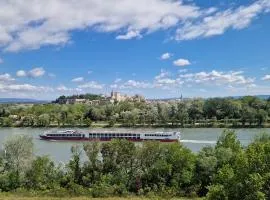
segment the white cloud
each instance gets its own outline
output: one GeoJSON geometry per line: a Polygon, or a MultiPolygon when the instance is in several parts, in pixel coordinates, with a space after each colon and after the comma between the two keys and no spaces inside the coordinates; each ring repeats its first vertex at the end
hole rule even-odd
{"type": "Polygon", "coordinates": [[[69,94],[73,94],[78,92],[82,92],[84,91],[80,88],[69,88],[64,85],[61,85],[55,88],[56,90],[57,91],[63,93],[69,94]]]}
{"type": "Polygon", "coordinates": [[[172,63],[176,66],[181,66],[181,67],[190,65],[191,64],[189,60],[185,59],[180,59],[176,60],[172,63]]]}
{"type": "Polygon", "coordinates": [[[16,76],[19,77],[26,77],[27,75],[27,74],[24,70],[20,70],[16,72],[16,76]]]}
{"type": "Polygon", "coordinates": [[[166,89],[166,90],[181,86],[184,82],[178,78],[173,78],[169,72],[162,70],[161,70],[160,74],[156,76],[155,77],[153,83],[154,87],[157,88],[166,89]]]}
{"type": "MultiPolygon", "coordinates": [[[[0,92],[7,93],[14,93],[12,92],[21,93],[28,92],[29,94],[32,93],[38,92],[42,93],[43,92],[53,92],[53,89],[49,87],[39,86],[32,85],[27,83],[13,83],[14,79],[11,78],[10,80],[13,82],[6,82],[8,81],[2,82],[0,80],[0,92]]],[[[1,80],[1,75],[0,78],[1,80]]]]}
{"type": "Polygon", "coordinates": [[[253,3],[247,6],[241,6],[235,9],[229,9],[217,12],[213,14],[191,21],[183,24],[182,27],[179,27],[176,32],[176,40],[189,40],[197,38],[201,38],[224,34],[223,33],[229,29],[234,29],[239,30],[247,27],[259,14],[270,11],[270,4],[269,0],[258,0],[253,3]]]}
{"type": "Polygon", "coordinates": [[[118,79],[115,79],[114,83],[118,83],[122,81],[122,79],[120,78],[116,78],[118,79]]]}
{"type": "Polygon", "coordinates": [[[0,44],[6,51],[19,51],[25,49],[37,49],[42,46],[55,45],[64,45],[71,41],[71,32],[75,30],[81,30],[90,29],[94,31],[107,32],[116,32],[120,33],[117,39],[127,39],[140,36],[140,32],[150,33],[157,30],[164,29],[175,26],[181,21],[200,16],[201,11],[198,7],[191,3],[187,4],[180,1],[148,0],[149,1],[141,0],[120,0],[116,5],[114,0],[108,0],[104,1],[96,0],[82,0],[75,5],[73,0],[51,0],[43,1],[29,0],[23,3],[20,1],[9,1],[5,0],[0,2],[1,10],[6,12],[1,12],[0,44]]]}
{"type": "Polygon", "coordinates": [[[0,83],[0,91],[3,92],[3,91],[6,92],[45,92],[52,91],[52,89],[47,87],[38,86],[30,85],[32,84],[28,84],[24,83],[26,84],[18,84],[2,85],[0,83]]]}
{"type": "Polygon", "coordinates": [[[172,54],[168,52],[165,53],[160,56],[161,61],[162,60],[166,60],[170,58],[171,58],[172,54]]]}
{"type": "Polygon", "coordinates": [[[90,70],[86,73],[91,74],[94,72],[90,70]]]}
{"type": "MultiPolygon", "coordinates": [[[[2,74],[0,74],[0,94],[3,95],[13,97],[32,97],[36,96],[37,93],[42,93],[42,95],[49,92],[53,92],[54,90],[53,88],[46,86],[40,86],[27,83],[25,83],[17,82],[15,78],[13,78],[10,74],[6,73],[2,74]]],[[[20,72],[18,75],[20,76],[20,72]]]]}
{"type": "Polygon", "coordinates": [[[11,82],[16,80],[10,75],[11,74],[6,73],[2,74],[0,74],[0,82],[11,82]]]}
{"type": "Polygon", "coordinates": [[[0,59],[0,63],[1,65],[4,61],[1,57],[0,59]]]}
{"type": "Polygon", "coordinates": [[[84,78],[82,77],[78,77],[73,79],[70,81],[77,83],[85,81],[84,80],[84,78]]]}
{"type": "Polygon", "coordinates": [[[78,86],[78,88],[83,89],[103,89],[104,85],[105,84],[100,84],[95,81],[91,81],[89,82],[78,86]]]}
{"type": "Polygon", "coordinates": [[[27,72],[24,70],[19,70],[16,72],[16,76],[19,77],[23,77],[36,78],[44,76],[46,72],[45,71],[42,67],[36,67],[38,68],[33,68],[33,69],[27,72]]]}
{"type": "Polygon", "coordinates": [[[110,88],[115,89],[117,89],[119,87],[118,84],[112,84],[111,83],[110,88]]]}
{"type": "Polygon", "coordinates": [[[164,70],[161,70],[160,74],[156,76],[155,77],[156,80],[164,78],[170,76],[170,73],[164,70]]]}
{"type": "Polygon", "coordinates": [[[250,84],[254,83],[255,79],[253,78],[248,78],[244,76],[242,71],[235,71],[237,72],[232,71],[228,72],[223,72],[214,70],[210,72],[204,72],[204,71],[196,73],[182,74],[179,75],[179,78],[183,79],[186,82],[191,82],[201,84],[201,83],[210,84],[214,85],[213,84],[217,85],[226,84],[246,85],[250,85],[250,84]]]}
{"type": "Polygon", "coordinates": [[[124,83],[120,86],[118,87],[121,89],[132,89],[134,88],[139,89],[143,89],[152,88],[153,87],[151,83],[146,82],[142,81],[128,80],[128,81],[124,83]]]}
{"type": "Polygon", "coordinates": [[[139,31],[138,31],[130,30],[132,31],[128,31],[126,34],[122,35],[118,35],[116,38],[116,39],[121,40],[128,40],[134,38],[140,38],[142,37],[139,31]]]}
{"type": "Polygon", "coordinates": [[[265,75],[262,79],[262,80],[269,81],[270,81],[270,73],[269,75],[265,75]]]}
{"type": "Polygon", "coordinates": [[[120,84],[120,81],[116,82],[114,80],[114,83],[110,85],[110,88],[115,89],[144,89],[153,88],[153,86],[150,82],[140,81],[133,80],[129,80],[125,82],[120,84]]]}
{"type": "Polygon", "coordinates": [[[38,68],[35,68],[29,71],[27,74],[29,77],[35,78],[43,76],[45,74],[45,70],[41,67],[36,67],[38,68]]]}
{"type": "Polygon", "coordinates": [[[69,88],[65,87],[67,86],[61,85],[55,88],[57,89],[55,90],[63,92],[64,91],[70,91],[69,88]]]}
{"type": "Polygon", "coordinates": [[[175,75],[170,73],[163,70],[162,70],[160,74],[156,76],[155,77],[152,84],[156,88],[158,88],[170,90],[174,90],[181,87],[196,87],[203,84],[207,87],[213,87],[211,86],[222,87],[220,88],[225,87],[229,85],[238,87],[240,86],[249,87],[254,87],[255,83],[255,78],[245,77],[243,71],[232,71],[226,72],[218,71],[214,70],[209,72],[205,72],[203,71],[195,73],[186,73],[186,71],[184,71],[175,75]]]}
{"type": "Polygon", "coordinates": [[[89,30],[99,32],[113,32],[118,34],[117,39],[128,39],[141,37],[145,34],[149,34],[155,31],[161,30],[165,30],[172,27],[177,28],[176,37],[177,40],[185,40],[222,34],[228,29],[241,29],[247,27],[260,13],[269,12],[270,5],[269,0],[258,0],[251,4],[233,9],[222,10],[220,11],[216,8],[201,8],[196,6],[194,2],[183,1],[147,0],[124,0],[118,1],[116,6],[115,0],[108,0],[104,1],[96,0],[80,0],[80,3],[74,4],[74,0],[49,0],[45,1],[29,0],[23,3],[19,0],[10,1],[6,0],[0,2],[1,9],[0,28],[0,46],[6,51],[18,51],[26,49],[37,49],[43,46],[62,46],[71,42],[72,31],[81,30],[89,30]]]}

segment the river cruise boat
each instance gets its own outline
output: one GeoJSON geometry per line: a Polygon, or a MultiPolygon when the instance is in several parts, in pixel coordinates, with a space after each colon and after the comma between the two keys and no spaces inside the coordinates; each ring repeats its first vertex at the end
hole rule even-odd
{"type": "Polygon", "coordinates": [[[44,140],[68,141],[109,141],[113,139],[126,139],[132,141],[139,141],[154,140],[164,142],[175,142],[180,141],[180,132],[155,132],[151,133],[119,132],[111,132],[107,131],[103,132],[99,132],[95,131],[95,132],[84,133],[74,130],[64,130],[66,131],[46,132],[40,135],[40,138],[44,140]]]}

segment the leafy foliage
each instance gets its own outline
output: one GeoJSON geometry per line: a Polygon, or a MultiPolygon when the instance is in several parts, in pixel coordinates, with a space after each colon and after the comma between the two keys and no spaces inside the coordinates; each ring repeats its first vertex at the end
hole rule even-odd
{"type": "Polygon", "coordinates": [[[101,100],[99,104],[92,105],[87,103],[75,104],[60,104],[59,101],[65,100],[71,98],[84,98],[92,100],[103,99],[103,96],[87,94],[85,95],[76,95],[69,97],[62,96],[55,102],[50,104],[28,105],[0,105],[0,126],[8,127],[12,126],[27,127],[70,126],[91,126],[95,123],[102,122],[110,127],[119,125],[128,127],[141,126],[159,126],[204,127],[231,127],[260,126],[269,125],[270,107],[270,101],[259,99],[255,97],[245,97],[241,99],[224,98],[194,99],[180,101],[160,102],[146,102],[126,101],[115,103],[101,100]]]}
{"type": "Polygon", "coordinates": [[[46,156],[33,157],[33,146],[32,139],[26,136],[16,136],[7,140],[0,155],[0,191],[6,191],[23,190],[58,196],[64,193],[72,196],[89,195],[96,197],[121,196],[131,194],[152,196],[151,194],[159,195],[163,198],[169,198],[175,196],[185,196],[189,197],[202,196],[209,200],[224,199],[242,199],[246,200],[261,199],[270,199],[270,136],[265,133],[255,138],[253,142],[246,147],[242,147],[236,136],[235,131],[225,130],[218,140],[215,147],[204,147],[199,153],[194,153],[182,145],[177,143],[170,144],[148,141],[138,145],[126,140],[115,140],[105,143],[90,142],[83,145],[73,146],[71,150],[71,159],[65,166],[57,165],[46,156]],[[85,161],[81,158],[85,155],[85,161]]]}

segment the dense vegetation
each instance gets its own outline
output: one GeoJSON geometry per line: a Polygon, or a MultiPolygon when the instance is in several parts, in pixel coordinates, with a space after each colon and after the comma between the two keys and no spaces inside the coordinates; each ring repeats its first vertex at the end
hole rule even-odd
{"type": "Polygon", "coordinates": [[[74,95],[70,96],[65,96],[63,95],[56,99],[53,103],[63,103],[67,101],[69,99],[80,99],[95,100],[100,100],[105,99],[102,95],[92,94],[87,93],[87,94],[74,95]]]}
{"type": "Polygon", "coordinates": [[[145,102],[127,101],[116,103],[104,102],[97,105],[81,104],[68,105],[66,104],[62,105],[53,103],[49,104],[31,105],[18,105],[14,104],[8,105],[0,105],[0,126],[38,127],[51,126],[97,126],[101,125],[106,126],[164,126],[201,127],[243,127],[247,126],[251,127],[258,126],[262,126],[269,127],[270,105],[270,99],[266,100],[262,100],[255,97],[248,96],[240,99],[221,98],[203,99],[195,99],[179,101],[165,102],[145,102]]]}
{"type": "Polygon", "coordinates": [[[164,144],[157,142],[145,142],[140,145],[124,140],[116,140],[106,143],[85,143],[81,146],[73,146],[71,150],[71,159],[67,164],[58,166],[46,156],[34,156],[32,139],[27,136],[18,135],[6,140],[0,158],[0,192],[22,192],[43,195],[60,196],[77,196],[81,195],[97,197],[135,195],[149,195],[153,194],[165,197],[187,196],[191,197],[204,196],[209,200],[226,199],[240,199],[247,200],[270,199],[270,136],[265,134],[258,137],[244,149],[240,144],[233,131],[226,130],[217,142],[216,147],[206,147],[196,154],[178,143],[170,144],[164,144]],[[86,155],[84,161],[82,159],[82,155],[86,155]]]}

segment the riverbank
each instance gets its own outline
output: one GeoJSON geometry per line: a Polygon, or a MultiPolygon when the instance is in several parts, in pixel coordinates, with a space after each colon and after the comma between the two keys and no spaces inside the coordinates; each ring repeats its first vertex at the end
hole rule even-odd
{"type": "Polygon", "coordinates": [[[64,124],[60,125],[56,124],[52,124],[45,126],[34,126],[36,125],[30,126],[15,125],[5,126],[0,126],[0,127],[5,128],[227,128],[231,129],[252,128],[270,128],[270,123],[268,122],[261,125],[253,124],[245,124],[245,125],[238,123],[237,124],[231,123],[209,122],[201,123],[183,124],[185,125],[168,123],[166,124],[138,124],[128,125],[120,123],[116,123],[112,127],[109,122],[103,121],[99,121],[101,122],[92,122],[90,126],[86,124],[64,124]]]}

